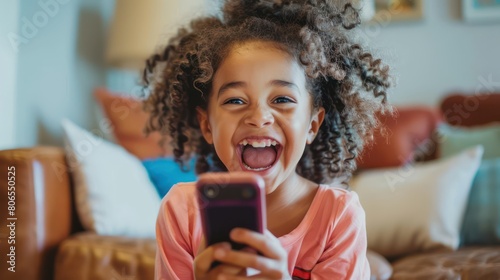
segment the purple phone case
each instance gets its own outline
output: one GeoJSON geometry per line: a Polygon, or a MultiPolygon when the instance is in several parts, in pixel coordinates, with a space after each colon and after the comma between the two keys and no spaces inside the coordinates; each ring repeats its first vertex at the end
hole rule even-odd
{"type": "Polygon", "coordinates": [[[265,193],[265,188],[263,179],[259,176],[248,172],[233,172],[231,173],[208,173],[201,175],[197,183],[197,194],[203,228],[207,244],[209,246],[216,242],[226,241],[231,243],[235,249],[245,247],[226,239],[229,233],[224,229],[232,228],[232,225],[222,224],[226,221],[234,221],[231,223],[238,224],[242,223],[255,224],[256,228],[252,226],[241,226],[263,233],[266,226],[265,193]],[[223,198],[216,200],[206,199],[205,188],[209,186],[223,198]],[[256,193],[251,199],[244,199],[237,196],[249,187],[256,193]],[[235,217],[241,213],[241,220],[235,217]],[[234,223],[235,219],[239,221],[234,223]],[[255,213],[255,217],[251,213],[255,213]],[[224,225],[218,227],[216,225],[224,225]]]}

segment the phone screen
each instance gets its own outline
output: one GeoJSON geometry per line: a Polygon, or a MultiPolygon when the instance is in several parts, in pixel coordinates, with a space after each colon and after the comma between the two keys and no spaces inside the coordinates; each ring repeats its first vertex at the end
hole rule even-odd
{"type": "MultiPolygon", "coordinates": [[[[211,244],[230,241],[229,233],[233,228],[238,227],[250,229],[258,232],[257,212],[254,206],[235,206],[225,207],[209,207],[206,212],[207,214],[207,220],[210,221],[208,226],[209,228],[209,235],[207,242],[211,244]]],[[[231,242],[234,249],[239,249],[244,248],[242,244],[231,242]]]]}

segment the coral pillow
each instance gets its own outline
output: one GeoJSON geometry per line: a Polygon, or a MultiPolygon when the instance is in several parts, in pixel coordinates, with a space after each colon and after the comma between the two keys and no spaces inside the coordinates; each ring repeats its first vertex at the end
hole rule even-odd
{"type": "Polygon", "coordinates": [[[148,119],[148,113],[142,110],[142,104],[140,99],[109,92],[107,89],[99,88],[93,93],[103,110],[105,115],[109,120],[111,124],[114,137],[116,141],[130,153],[141,159],[154,158],[164,156],[168,156],[172,154],[170,148],[161,148],[159,142],[162,136],[157,132],[152,133],[146,137],[144,129],[148,119]]]}
{"type": "MultiPolygon", "coordinates": [[[[358,160],[358,166],[360,169],[369,168],[376,168],[400,166],[414,159],[417,148],[431,138],[432,134],[440,120],[439,114],[435,109],[424,107],[410,107],[406,108],[398,108],[393,116],[380,116],[381,126],[375,131],[373,140],[368,142],[364,152],[358,160]]],[[[433,158],[435,146],[429,146],[429,149],[423,154],[423,158],[433,158]]]]}

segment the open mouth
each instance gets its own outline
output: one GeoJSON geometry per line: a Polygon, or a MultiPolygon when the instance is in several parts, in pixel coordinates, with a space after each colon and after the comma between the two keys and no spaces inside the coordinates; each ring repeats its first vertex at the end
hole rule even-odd
{"type": "Polygon", "coordinates": [[[263,171],[268,169],[272,167],[276,162],[281,152],[282,147],[280,143],[273,139],[269,138],[265,138],[253,139],[249,138],[242,140],[239,144],[239,150],[241,158],[241,162],[243,166],[246,170],[253,171],[263,171]]]}

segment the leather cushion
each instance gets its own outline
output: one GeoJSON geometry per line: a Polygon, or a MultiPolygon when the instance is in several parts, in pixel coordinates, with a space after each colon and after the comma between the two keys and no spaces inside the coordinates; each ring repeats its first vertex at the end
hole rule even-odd
{"type": "MultiPolygon", "coordinates": [[[[89,279],[98,280],[121,279],[149,280],[154,278],[154,271],[156,247],[156,239],[144,239],[113,236],[104,236],[87,232],[74,235],[64,241],[59,248],[55,264],[55,280],[80,280],[89,279]]],[[[371,272],[371,279],[375,279],[380,280],[389,278],[392,271],[391,266],[385,258],[374,252],[368,250],[367,255],[370,264],[371,272]]]]}
{"type": "Polygon", "coordinates": [[[468,248],[463,248],[457,251],[428,253],[409,256],[398,261],[393,264],[393,275],[392,279],[396,280],[401,279],[407,280],[420,279],[424,280],[445,279],[470,279],[495,280],[500,279],[500,247],[470,247],[468,248]]]}
{"type": "Polygon", "coordinates": [[[69,184],[70,180],[63,150],[55,147],[43,147],[39,146],[25,149],[0,150],[0,203],[1,207],[0,216],[0,279],[4,280],[13,279],[53,279],[53,262],[58,244],[64,240],[70,233],[72,224],[71,197],[69,184]],[[8,211],[9,199],[12,195],[7,193],[15,190],[15,213],[16,221],[10,221],[6,220],[11,217],[8,211]],[[15,245],[15,254],[16,258],[15,273],[9,272],[10,248],[15,245]],[[6,226],[12,222],[15,222],[15,244],[8,243],[8,237],[11,233],[10,228],[6,226]],[[12,182],[15,182],[14,189],[12,189],[12,182]],[[12,173],[9,174],[9,167],[12,173]]]}
{"type": "Polygon", "coordinates": [[[91,279],[95,280],[124,279],[132,279],[137,280],[154,278],[154,269],[156,249],[156,243],[155,239],[119,237],[115,236],[103,236],[87,232],[85,233],[74,235],[63,242],[60,247],[57,254],[55,266],[55,280],[78,280],[91,279]]]}

